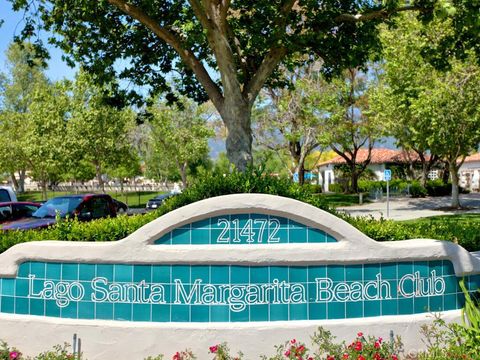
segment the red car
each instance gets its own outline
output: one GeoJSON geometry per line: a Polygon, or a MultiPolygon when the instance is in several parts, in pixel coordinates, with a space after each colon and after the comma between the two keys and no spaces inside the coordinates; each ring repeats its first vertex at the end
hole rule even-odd
{"type": "Polygon", "coordinates": [[[2,225],[2,230],[22,230],[46,228],[56,223],[57,219],[57,214],[62,218],[72,218],[76,217],[81,221],[86,221],[108,217],[114,217],[117,215],[115,205],[112,198],[108,195],[104,194],[85,194],[81,195],[72,195],[56,197],[49,200],[42,205],[34,212],[30,218],[26,218],[16,221],[11,222],[6,225],[2,225]]]}
{"type": "Polygon", "coordinates": [[[0,226],[6,225],[14,221],[32,217],[33,213],[38,210],[41,206],[41,204],[33,202],[0,202],[0,226]]]}

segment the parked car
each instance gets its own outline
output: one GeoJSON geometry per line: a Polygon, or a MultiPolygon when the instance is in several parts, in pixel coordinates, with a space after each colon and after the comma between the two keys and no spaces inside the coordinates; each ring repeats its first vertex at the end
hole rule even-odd
{"type": "Polygon", "coordinates": [[[173,193],[164,193],[166,194],[161,194],[156,196],[153,198],[148,200],[146,205],[146,209],[148,210],[152,210],[156,209],[162,205],[165,200],[177,194],[173,193]]]}
{"type": "Polygon", "coordinates": [[[72,195],[56,197],[51,199],[46,202],[33,213],[31,218],[27,218],[12,222],[6,226],[2,226],[2,230],[22,230],[46,228],[56,223],[57,214],[62,218],[72,218],[76,217],[81,221],[87,221],[102,218],[116,216],[116,208],[113,200],[109,195],[103,194],[84,194],[82,195],[72,195]]]}
{"type": "Polygon", "coordinates": [[[0,202],[17,202],[17,198],[12,188],[8,186],[0,186],[0,202]]]}
{"type": "Polygon", "coordinates": [[[11,222],[26,218],[30,218],[33,214],[42,204],[31,202],[0,202],[0,226],[5,226],[11,222]]]}
{"type": "Polygon", "coordinates": [[[117,215],[120,214],[126,214],[128,211],[128,205],[123,202],[116,199],[112,198],[113,201],[115,206],[117,215]]]}

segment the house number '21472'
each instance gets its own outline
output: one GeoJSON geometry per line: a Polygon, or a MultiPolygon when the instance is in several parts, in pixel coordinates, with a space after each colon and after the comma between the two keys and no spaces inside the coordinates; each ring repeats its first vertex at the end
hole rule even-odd
{"type": "Polygon", "coordinates": [[[252,243],[256,242],[261,243],[279,243],[280,239],[277,235],[280,228],[280,221],[274,218],[266,219],[248,219],[242,227],[240,224],[240,220],[238,219],[229,220],[225,218],[219,218],[217,224],[221,229],[221,233],[217,238],[217,243],[252,243]]]}

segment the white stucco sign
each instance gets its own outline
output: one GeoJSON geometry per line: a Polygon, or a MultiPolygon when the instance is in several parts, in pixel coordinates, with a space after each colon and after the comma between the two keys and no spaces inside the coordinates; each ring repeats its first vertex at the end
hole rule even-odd
{"type": "Polygon", "coordinates": [[[228,341],[231,347],[258,354],[291,337],[307,339],[319,325],[325,326],[347,337],[359,330],[385,336],[391,330],[402,336],[407,346],[420,347],[418,334],[411,330],[427,321],[431,312],[442,312],[447,319],[457,319],[464,300],[457,281],[464,276],[470,289],[477,289],[480,283],[480,261],[455,243],[432,240],[414,240],[378,243],[331,214],[295,200],[260,194],[238,194],[204,200],[173,211],[150,223],[123,240],[110,243],[89,243],[48,241],[19,244],[0,255],[0,338],[24,349],[27,343],[32,353],[44,350],[47,343],[57,344],[69,339],[65,334],[79,333],[87,358],[141,358],[163,352],[190,348],[202,358],[212,344],[228,341]]]}

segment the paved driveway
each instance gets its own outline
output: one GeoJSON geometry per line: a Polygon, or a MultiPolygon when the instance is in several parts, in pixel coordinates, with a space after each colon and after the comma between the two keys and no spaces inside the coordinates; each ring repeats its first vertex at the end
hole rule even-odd
{"type": "MultiPolygon", "coordinates": [[[[466,194],[460,196],[461,205],[472,209],[468,210],[452,211],[443,210],[441,209],[450,206],[451,201],[451,197],[439,197],[415,198],[394,198],[390,200],[390,214],[389,219],[398,220],[407,220],[422,217],[427,217],[441,215],[449,215],[461,213],[480,213],[480,193],[466,194]]],[[[382,200],[362,205],[358,205],[346,207],[339,207],[337,210],[346,212],[354,216],[372,216],[377,219],[381,217],[387,218],[387,209],[386,198],[382,200]]]]}

